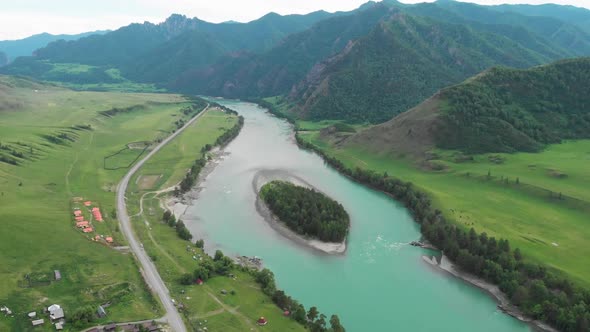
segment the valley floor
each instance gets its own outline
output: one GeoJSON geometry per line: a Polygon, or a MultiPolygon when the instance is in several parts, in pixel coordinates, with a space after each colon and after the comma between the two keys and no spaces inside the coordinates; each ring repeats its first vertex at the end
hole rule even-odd
{"type": "MultiPolygon", "coordinates": [[[[106,304],[107,316],[91,323],[124,322],[159,318],[164,314],[159,303],[147,289],[136,263],[126,246],[115,215],[115,191],[117,184],[133,163],[146,152],[146,146],[167,136],[205,106],[185,112],[194,103],[178,95],[160,94],[78,92],[0,75],[0,91],[3,95],[0,105],[0,211],[2,231],[0,237],[0,307],[7,306],[12,312],[11,317],[0,313],[0,331],[28,331],[33,329],[27,313],[34,311],[46,321],[34,331],[51,331],[56,330],[42,310],[52,304],[60,304],[67,316],[65,331],[77,331],[90,324],[73,325],[71,317],[78,309],[88,307],[94,315],[99,305],[106,304]],[[73,213],[77,207],[91,226],[87,234],[77,227],[73,213]],[[100,209],[103,221],[99,221],[92,210],[95,206],[100,209]],[[55,269],[61,273],[61,280],[55,280],[55,269]]],[[[158,222],[162,214],[158,201],[147,195],[144,202],[145,213],[135,217],[136,221],[150,220],[149,237],[144,223],[137,223],[136,230],[156,260],[162,276],[176,299],[187,298],[187,321],[194,325],[200,320],[208,320],[211,330],[242,331],[262,315],[271,317],[278,330],[302,330],[300,326],[285,316],[256,285],[250,276],[236,272],[237,281],[229,278],[214,278],[204,287],[181,287],[178,280],[182,272],[191,270],[192,255],[187,254],[186,243],[179,239],[173,229],[158,222]],[[237,295],[224,297],[219,292],[221,288],[235,290],[237,295]]],[[[212,142],[238,119],[215,109],[206,114],[150,160],[132,181],[129,194],[137,200],[129,200],[130,215],[138,214],[139,198],[143,193],[169,187],[177,183],[200,154],[202,146],[212,142]]]]}
{"type": "Polygon", "coordinates": [[[322,138],[317,130],[298,133],[303,138],[345,163],[348,167],[368,169],[409,181],[431,194],[434,203],[448,219],[468,229],[472,227],[478,232],[485,232],[490,236],[508,239],[513,248],[519,247],[526,258],[542,263],[565,274],[584,287],[590,287],[590,266],[583,263],[590,254],[586,241],[590,234],[587,224],[590,207],[590,174],[586,171],[590,157],[590,141],[579,141],[550,146],[542,153],[497,154],[476,156],[472,161],[458,161],[449,151],[437,151],[438,158],[427,165],[418,165],[403,158],[374,153],[360,147],[339,147],[322,138]]]}

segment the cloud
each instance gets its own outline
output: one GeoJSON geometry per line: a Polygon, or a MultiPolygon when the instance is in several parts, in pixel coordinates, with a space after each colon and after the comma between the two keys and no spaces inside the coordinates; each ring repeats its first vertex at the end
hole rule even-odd
{"type": "MultiPolygon", "coordinates": [[[[43,32],[72,34],[95,30],[116,29],[131,23],[148,21],[156,23],[162,21],[171,14],[176,13],[213,22],[219,22],[231,20],[243,22],[251,21],[272,11],[281,14],[303,14],[322,9],[330,12],[354,9],[369,0],[211,0],[52,0],[18,0],[3,4],[0,14],[0,40],[21,38],[43,32]]],[[[472,0],[481,4],[520,3],[540,4],[550,2],[580,6],[590,8],[590,0],[472,0]]],[[[400,0],[405,3],[431,2],[435,0],[400,0]]]]}
{"type": "Polygon", "coordinates": [[[5,40],[18,39],[44,32],[55,34],[75,34],[89,31],[102,30],[114,30],[126,25],[133,23],[142,23],[146,21],[157,22],[163,21],[164,17],[150,17],[146,16],[142,17],[119,15],[115,15],[88,17],[78,17],[44,14],[23,12],[15,13],[0,12],[0,40],[5,40]]]}

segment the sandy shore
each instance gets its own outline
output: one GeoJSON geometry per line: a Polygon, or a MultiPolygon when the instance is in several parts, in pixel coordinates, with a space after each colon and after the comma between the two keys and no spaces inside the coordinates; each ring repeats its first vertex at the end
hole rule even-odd
{"type": "Polygon", "coordinates": [[[256,173],[252,182],[254,191],[256,194],[256,208],[258,212],[273,229],[283,236],[301,245],[306,246],[326,254],[337,255],[343,255],[346,251],[346,240],[339,243],[335,243],[325,242],[303,236],[295,232],[290,229],[274,215],[259,196],[259,192],[262,186],[270,181],[279,180],[291,182],[296,185],[320,191],[304,180],[285,171],[281,170],[261,170],[256,173]]]}
{"type": "Polygon", "coordinates": [[[499,287],[471,274],[462,271],[451,262],[445,255],[440,257],[440,261],[435,256],[422,256],[425,262],[439,270],[442,271],[473,285],[485,291],[494,298],[498,303],[498,308],[503,312],[519,320],[528,324],[538,331],[557,332],[559,331],[542,322],[527,317],[516,307],[512,305],[507,297],[499,288],[499,287]]]}
{"type": "Polygon", "coordinates": [[[226,152],[222,149],[216,148],[209,152],[211,158],[202,169],[196,182],[192,189],[180,197],[177,197],[171,194],[166,196],[167,197],[163,200],[164,208],[170,210],[175,216],[177,220],[182,218],[189,207],[192,201],[198,199],[200,193],[204,187],[203,185],[206,181],[207,177],[211,174],[218,164],[222,162],[229,153],[226,152]]]}

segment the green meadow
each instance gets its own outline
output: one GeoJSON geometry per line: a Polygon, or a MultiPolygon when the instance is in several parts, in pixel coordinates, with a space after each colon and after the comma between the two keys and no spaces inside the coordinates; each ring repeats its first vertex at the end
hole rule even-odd
{"type": "Polygon", "coordinates": [[[584,263],[590,254],[590,250],[586,244],[590,233],[588,225],[590,206],[590,174],[587,170],[590,159],[590,141],[578,141],[549,146],[544,152],[533,154],[529,153],[478,155],[469,160],[451,151],[437,151],[438,160],[431,160],[427,166],[399,157],[370,152],[360,147],[337,147],[320,138],[319,132],[301,132],[299,135],[345,163],[349,167],[359,167],[390,175],[412,183],[430,194],[434,203],[449,219],[466,228],[474,228],[491,236],[508,239],[513,247],[519,247],[527,259],[541,263],[566,275],[585,287],[590,287],[590,265],[584,263]]]}
{"type": "Polygon", "coordinates": [[[207,144],[213,144],[218,136],[237,123],[237,116],[227,114],[217,109],[211,109],[204,115],[146,163],[132,180],[127,196],[130,214],[134,216],[135,230],[149,255],[157,266],[170,291],[173,298],[184,306],[183,312],[187,325],[197,328],[207,327],[210,331],[304,331],[303,327],[291,319],[284,317],[282,312],[260,288],[249,274],[236,269],[232,273],[235,277],[216,276],[206,281],[204,285],[182,286],[179,281],[181,276],[186,273],[192,273],[198,265],[200,258],[209,259],[202,250],[195,247],[195,239],[190,242],[181,240],[177,235],[175,230],[162,221],[163,210],[160,201],[167,195],[154,192],[173,187],[180,182],[195,160],[201,156],[201,149],[207,144]],[[256,325],[256,320],[262,316],[270,320],[268,325],[262,328],[256,325]],[[143,210],[140,215],[140,199],[143,203],[143,210]],[[141,178],[153,180],[144,182],[141,178]],[[228,294],[221,294],[224,289],[228,294]]]}
{"type": "MultiPolygon", "coordinates": [[[[100,322],[158,318],[163,314],[160,307],[147,290],[132,256],[124,251],[117,251],[103,242],[91,241],[97,235],[114,237],[114,246],[125,244],[113,215],[116,185],[127,170],[123,168],[115,171],[104,170],[104,158],[126,147],[127,142],[152,141],[165,136],[175,129],[174,122],[184,116],[180,109],[190,104],[178,95],[78,92],[10,77],[0,77],[0,154],[17,165],[0,161],[0,220],[3,230],[0,235],[0,306],[7,305],[15,314],[14,318],[0,315],[0,331],[26,331],[32,328],[26,313],[35,310],[42,316],[42,308],[55,303],[60,304],[68,315],[83,306],[91,306],[95,309],[100,304],[111,303],[107,310],[109,315],[100,322]],[[94,222],[95,232],[87,235],[75,228],[72,212],[74,197],[82,197],[93,202],[93,206],[99,206],[105,221],[101,223],[94,222]],[[137,110],[108,118],[98,113],[116,107],[123,108],[135,105],[145,105],[137,110]],[[61,270],[62,281],[54,281],[53,270],[61,270]]],[[[54,330],[48,322],[37,330],[54,330]]],[[[68,330],[76,330],[72,325],[65,324],[68,330]]]]}

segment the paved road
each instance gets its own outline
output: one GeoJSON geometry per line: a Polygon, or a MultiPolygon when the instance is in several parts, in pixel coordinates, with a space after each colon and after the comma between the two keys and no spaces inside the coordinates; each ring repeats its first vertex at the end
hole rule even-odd
{"type": "Polygon", "coordinates": [[[166,320],[174,332],[186,332],[187,330],[181,317],[177,310],[173,304],[168,290],[164,282],[160,276],[155,266],[150,259],[139,243],[133,231],[129,216],[127,212],[125,195],[129,182],[132,177],[143,165],[148,160],[163,147],[205,113],[209,107],[207,104],[207,108],[190,120],[181,128],[158,144],[149,154],[133,166],[118,185],[117,190],[117,213],[121,226],[122,232],[128,241],[131,250],[137,258],[143,271],[143,276],[146,282],[152,291],[157,294],[166,311],[166,320]]]}

